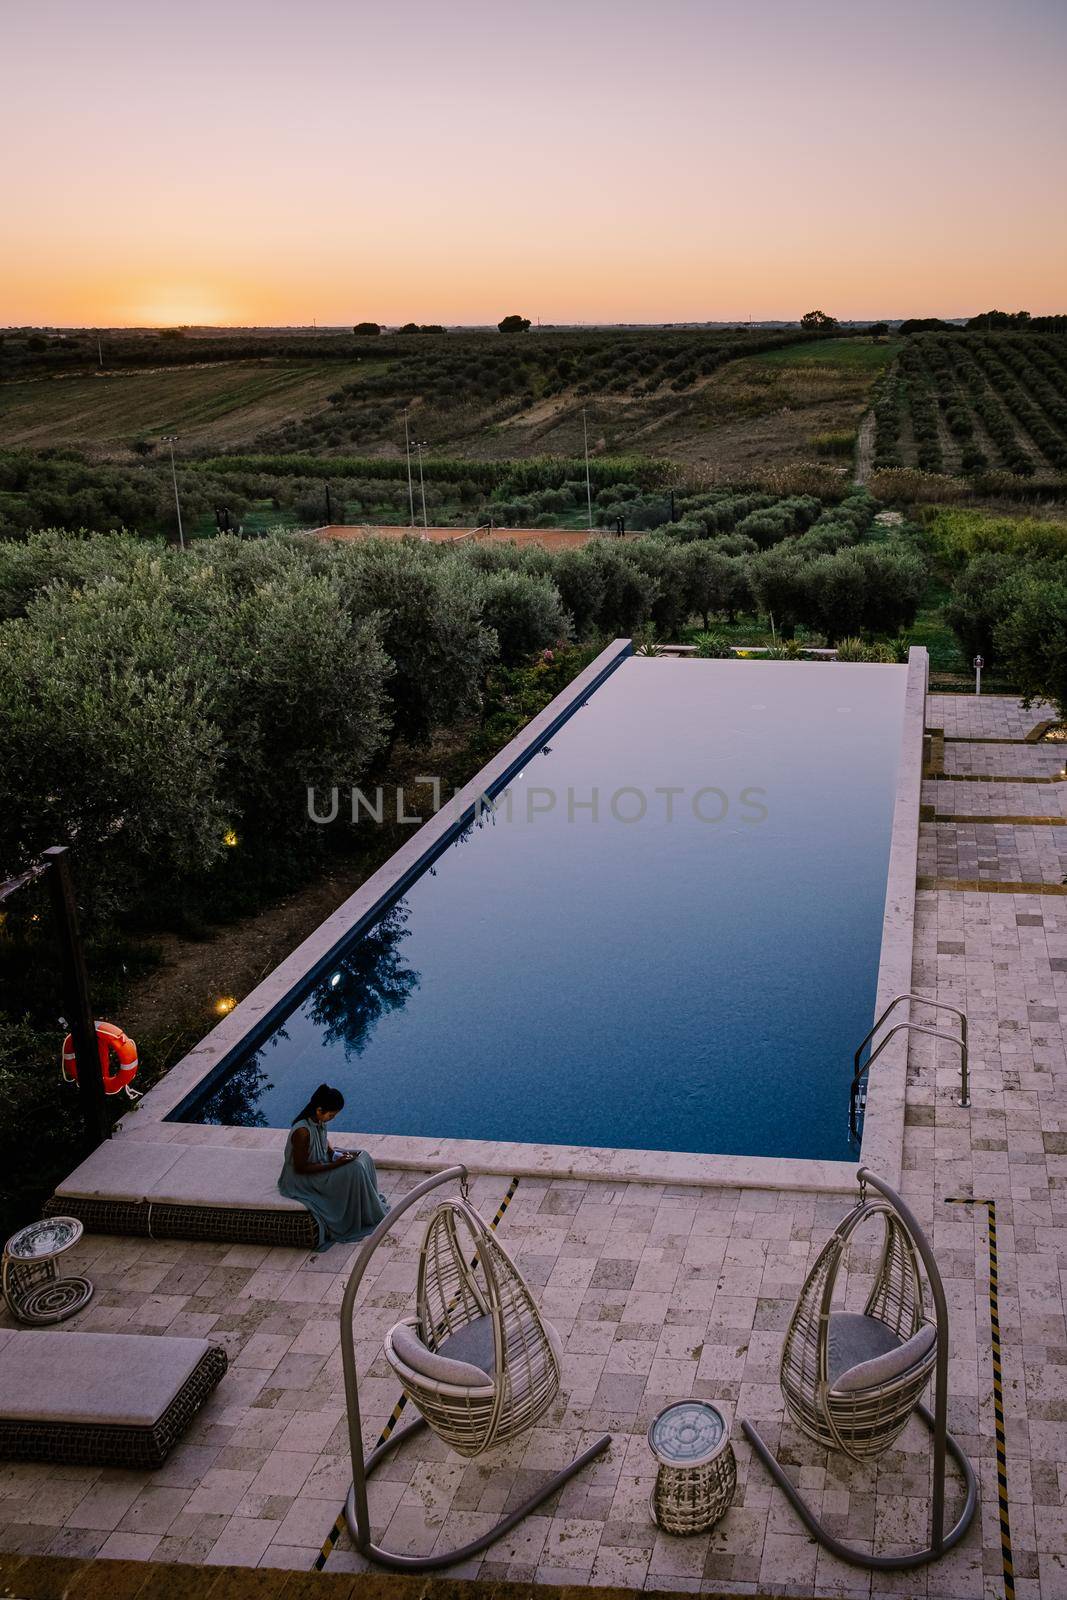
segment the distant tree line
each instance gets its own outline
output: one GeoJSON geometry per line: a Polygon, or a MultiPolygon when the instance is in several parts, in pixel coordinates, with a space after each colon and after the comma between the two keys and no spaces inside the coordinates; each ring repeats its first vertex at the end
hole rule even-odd
{"type": "Polygon", "coordinates": [[[928,332],[961,333],[980,331],[986,332],[1027,331],[1038,333],[1067,333],[1067,315],[1033,316],[1028,311],[1005,312],[994,309],[974,316],[962,323],[950,322],[936,317],[910,318],[900,323],[898,332],[903,335],[928,332]]]}

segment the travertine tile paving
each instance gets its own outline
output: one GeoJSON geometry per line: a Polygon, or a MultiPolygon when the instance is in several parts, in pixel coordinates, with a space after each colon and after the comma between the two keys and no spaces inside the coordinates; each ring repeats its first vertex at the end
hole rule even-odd
{"type": "MultiPolygon", "coordinates": [[[[1013,816],[1067,816],[1067,784],[1036,785],[1000,780],[993,782],[977,782],[925,779],[922,786],[923,805],[933,806],[938,816],[1013,816]]],[[[1020,774],[1027,772],[1025,766],[1020,766],[1020,774]]],[[[1024,751],[1021,760],[1025,761],[1025,747],[1019,747],[1024,751]]]]}
{"type": "Polygon", "coordinates": [[[924,826],[920,840],[919,875],[952,879],[1061,884],[1067,874],[1067,827],[1054,825],[1034,826],[1000,823],[939,823],[924,826]]]}
{"type": "Polygon", "coordinates": [[[1029,708],[1025,708],[1020,700],[1014,697],[931,694],[927,700],[927,726],[941,728],[947,738],[1025,740],[1038,723],[1051,721],[1056,717],[1055,709],[1046,702],[1036,702],[1029,708]]]}
{"type": "Polygon", "coordinates": [[[1051,743],[1011,744],[986,744],[945,742],[943,771],[949,774],[973,774],[988,777],[1003,777],[1027,775],[1046,778],[1062,777],[1067,750],[1063,745],[1051,743]]]}
{"type": "MultiPolygon", "coordinates": [[[[874,1472],[820,1452],[783,1423],[776,1368],[782,1332],[805,1273],[843,1207],[842,1198],[791,1192],[522,1179],[500,1231],[565,1341],[563,1390],[555,1408],[531,1434],[483,1461],[466,1463],[427,1439],[387,1463],[371,1486],[378,1536],[396,1549],[431,1550],[472,1536],[603,1429],[616,1436],[611,1452],[461,1575],[599,1585],[795,1595],[990,1597],[1004,1595],[992,1411],[986,1208],[945,1204],[950,1196],[996,1200],[1011,1532],[1018,1600],[1067,1598],[1067,1201],[1067,1071],[1062,1024],[1067,1004],[1067,901],[1046,896],[919,891],[914,986],[965,1008],[971,1020],[973,1109],[957,1107],[958,1055],[931,1040],[917,1039],[910,1057],[903,1190],[933,1236],[953,1315],[951,1423],[981,1473],[981,1516],[962,1546],[934,1569],[874,1578],[819,1551],[736,1438],[740,1482],[735,1505],[712,1534],[683,1541],[657,1533],[647,1515],[654,1468],[643,1434],[654,1413],[669,1400],[692,1394],[713,1399],[731,1419],[752,1416],[838,1532],[882,1550],[923,1537],[927,1507],[927,1436],[913,1423],[874,1472]]],[[[0,1549],[310,1568],[343,1500],[349,1476],[336,1316],[353,1247],[325,1253],[87,1237],[76,1254],[99,1292],[73,1327],[206,1334],[225,1343],[233,1363],[219,1390],[168,1464],[154,1475],[0,1464],[0,1549]]],[[[377,1437],[398,1395],[380,1350],[383,1333],[410,1306],[421,1217],[409,1216],[379,1253],[356,1310],[367,1445],[377,1437]]],[[[1038,832],[923,824],[924,858],[1030,873],[1038,832]]],[[[951,734],[1021,738],[1044,713],[1008,701],[935,698],[927,721],[951,734]]],[[[484,1176],[474,1181],[474,1200],[491,1217],[507,1182],[484,1176]]],[[[862,1253],[852,1262],[849,1297],[860,1300],[874,1262],[862,1253]]],[[[361,1564],[343,1537],[328,1568],[351,1571],[361,1564]]],[[[411,1174],[384,1173],[391,1193],[414,1181],[411,1174]]],[[[1055,786],[1019,786],[1047,796],[1055,786]]]]}

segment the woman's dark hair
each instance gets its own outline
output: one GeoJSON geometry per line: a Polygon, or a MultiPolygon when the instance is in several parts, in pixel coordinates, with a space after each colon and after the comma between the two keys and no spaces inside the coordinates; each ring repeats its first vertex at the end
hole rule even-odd
{"type": "Polygon", "coordinates": [[[316,1088],[305,1107],[294,1117],[293,1122],[313,1119],[315,1111],[339,1112],[345,1103],[343,1094],[337,1089],[323,1082],[316,1088]]]}

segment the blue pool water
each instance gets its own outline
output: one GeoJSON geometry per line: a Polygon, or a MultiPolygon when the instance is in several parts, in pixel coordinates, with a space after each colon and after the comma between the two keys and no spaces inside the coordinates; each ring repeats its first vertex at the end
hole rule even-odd
{"type": "Polygon", "coordinates": [[[853,1051],[873,1017],[906,675],[904,667],[628,658],[509,784],[511,804],[466,830],[294,1007],[278,1028],[183,1115],[192,1120],[284,1127],[323,1079],[342,1088],[347,1102],[337,1127],[367,1132],[797,1157],[848,1158],[847,1097],[853,1051]]]}

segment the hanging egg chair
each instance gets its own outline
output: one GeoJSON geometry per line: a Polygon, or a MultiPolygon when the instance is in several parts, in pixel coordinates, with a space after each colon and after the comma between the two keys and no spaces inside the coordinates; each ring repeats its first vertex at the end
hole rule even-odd
{"type": "Polygon", "coordinates": [[[416,1316],[399,1322],[385,1338],[385,1354],[402,1388],[433,1432],[460,1454],[472,1457],[521,1435],[540,1418],[559,1392],[562,1346],[556,1330],[541,1317],[527,1287],[508,1254],[469,1202],[463,1198],[440,1203],[429,1220],[419,1257],[416,1316]]]}
{"type": "Polygon", "coordinates": [[[820,1254],[805,1283],[788,1327],[781,1360],[780,1381],[787,1410],[800,1428],[821,1445],[839,1449],[859,1461],[878,1457],[891,1445],[903,1429],[932,1376],[937,1356],[937,1328],[925,1315],[922,1281],[915,1247],[897,1212],[883,1199],[865,1199],[844,1218],[820,1254]],[[879,1218],[884,1226],[884,1243],[875,1281],[862,1314],[833,1309],[834,1290],[855,1232],[879,1218]]]}
{"type": "Polygon", "coordinates": [[[780,1367],[781,1390],[787,1413],[803,1432],[825,1448],[841,1450],[858,1462],[874,1460],[890,1448],[915,1413],[931,1430],[934,1442],[931,1542],[921,1550],[898,1555],[869,1555],[836,1539],[823,1528],[750,1421],[743,1422],[743,1431],[810,1531],[836,1555],[857,1565],[886,1570],[910,1568],[938,1558],[962,1538],[974,1514],[978,1496],[973,1469],[947,1428],[948,1314],[942,1282],[933,1253],[914,1216],[891,1187],[865,1168],[859,1170],[860,1197],[820,1252],[802,1288],[786,1332],[780,1367]],[[881,1221],[884,1232],[880,1261],[862,1314],[834,1308],[834,1293],[853,1238],[864,1225],[881,1221]],[[950,1452],[960,1468],[966,1491],[961,1517],[947,1534],[944,1530],[946,1452],[950,1452]],[[921,1403],[932,1375],[935,1379],[935,1415],[921,1403]],[[925,1311],[928,1288],[933,1316],[925,1311]]]}
{"type": "Polygon", "coordinates": [[[358,1552],[395,1570],[423,1571],[448,1566],[480,1552],[514,1526],[610,1445],[610,1436],[603,1436],[487,1532],[461,1548],[422,1557],[392,1552],[374,1543],[369,1517],[366,1480],[385,1457],[426,1426],[460,1455],[474,1458],[527,1432],[550,1407],[560,1389],[562,1344],[554,1328],[542,1316],[515,1263],[468,1199],[466,1169],[456,1166],[421,1182],[396,1204],[360,1250],[345,1292],[341,1313],[341,1339],[353,1474],[345,1515],[358,1552]],[[461,1197],[440,1201],[428,1219],[419,1254],[414,1316],[399,1321],[385,1336],[384,1354],[404,1393],[400,1408],[408,1401],[419,1415],[408,1427],[387,1433],[364,1460],[352,1319],[358,1287],[376,1247],[404,1213],[424,1195],[448,1181],[460,1181],[461,1197]]]}

